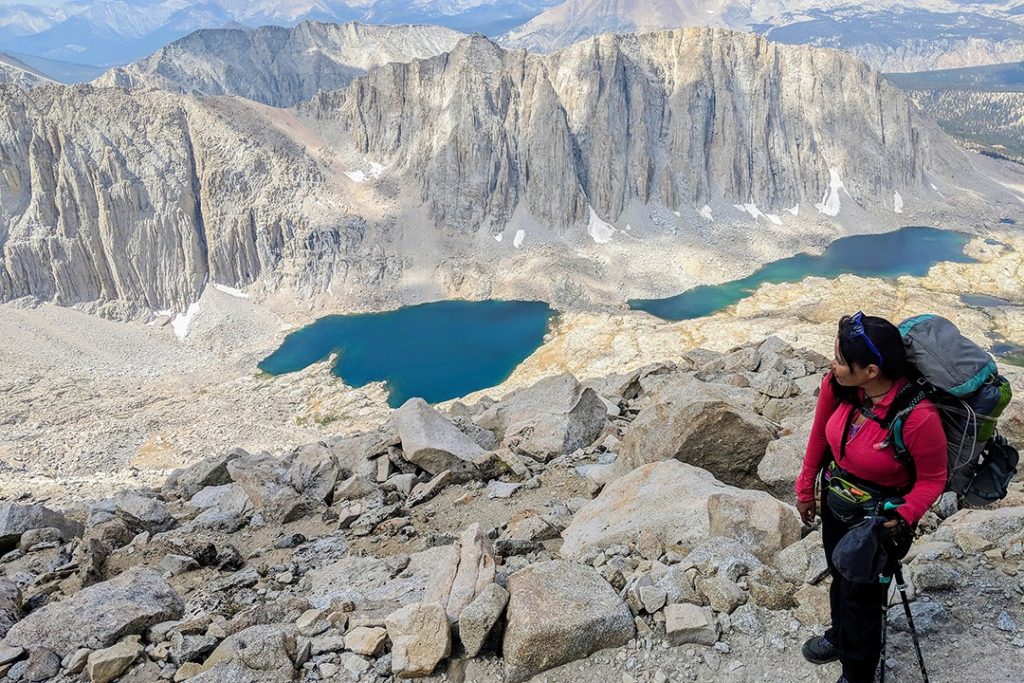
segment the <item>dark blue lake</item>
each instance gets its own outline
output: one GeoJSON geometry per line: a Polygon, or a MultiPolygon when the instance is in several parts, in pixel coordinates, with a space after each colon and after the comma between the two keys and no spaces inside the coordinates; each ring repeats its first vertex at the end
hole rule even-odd
{"type": "Polygon", "coordinates": [[[820,256],[801,254],[770,263],[745,278],[717,285],[698,286],[679,295],[663,299],[631,300],[628,306],[667,320],[686,320],[713,314],[752,294],[762,284],[796,282],[810,276],[833,278],[843,274],[889,278],[905,275],[923,276],[931,266],[941,261],[974,262],[962,252],[971,237],[966,234],[926,227],[907,227],[891,233],[845,237],[832,242],[820,256]]]}
{"type": "Polygon", "coordinates": [[[511,374],[512,370],[540,346],[554,312],[546,303],[517,301],[444,301],[404,308],[386,313],[329,316],[289,334],[278,349],[258,365],[261,370],[274,375],[297,371],[325,359],[333,352],[340,354],[332,371],[349,385],[357,387],[375,381],[385,381],[390,392],[389,405],[397,407],[412,397],[421,397],[433,404],[499,384],[511,374]]]}

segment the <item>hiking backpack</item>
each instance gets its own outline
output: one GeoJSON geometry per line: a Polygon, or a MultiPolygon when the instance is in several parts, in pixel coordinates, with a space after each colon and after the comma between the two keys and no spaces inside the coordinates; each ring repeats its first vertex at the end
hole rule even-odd
{"type": "Polygon", "coordinates": [[[899,326],[911,367],[912,381],[895,399],[882,424],[890,430],[890,438],[898,457],[914,471],[913,462],[902,438],[902,426],[910,411],[925,398],[929,398],[939,411],[947,440],[948,470],[947,490],[954,491],[968,506],[982,506],[1004,498],[1010,482],[1017,470],[1019,454],[996,430],[998,418],[1012,398],[1010,383],[998,373],[996,363],[988,353],[961,333],[951,321],[937,315],[925,314],[905,319],[899,326]]]}

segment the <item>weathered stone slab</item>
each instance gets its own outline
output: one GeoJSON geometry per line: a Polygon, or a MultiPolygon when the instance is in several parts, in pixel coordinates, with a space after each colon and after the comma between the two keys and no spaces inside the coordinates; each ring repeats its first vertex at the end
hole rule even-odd
{"type": "Polygon", "coordinates": [[[559,560],[533,564],[511,575],[508,582],[509,599],[503,649],[509,680],[522,681],[547,669],[585,657],[600,649],[623,645],[633,636],[635,629],[633,618],[628,608],[611,587],[592,567],[559,560]]]}
{"type": "Polygon", "coordinates": [[[415,603],[404,607],[389,615],[385,620],[388,636],[392,643],[392,672],[401,678],[421,677],[430,675],[441,660],[447,657],[451,651],[451,632],[447,616],[443,607],[435,603],[415,603]]]}
{"type": "Polygon", "coordinates": [[[401,406],[394,414],[395,423],[401,439],[404,458],[435,476],[449,470],[454,481],[464,481],[477,477],[477,461],[486,455],[486,451],[442,415],[420,398],[413,398],[401,406]]]}
{"type": "Polygon", "coordinates": [[[708,609],[689,603],[669,604],[665,609],[665,620],[666,635],[670,643],[674,645],[680,645],[690,643],[711,646],[717,642],[719,635],[719,626],[708,609]]]}
{"type": "Polygon", "coordinates": [[[745,487],[758,486],[757,468],[773,435],[770,423],[752,411],[721,400],[695,398],[692,392],[683,390],[641,410],[626,432],[622,446],[623,467],[636,467],[653,462],[674,459],[708,470],[725,483],[745,487]]]}
{"type": "Polygon", "coordinates": [[[640,529],[653,533],[666,547],[677,544],[692,547],[709,536],[710,528],[708,501],[712,495],[721,493],[735,496],[742,500],[767,500],[780,504],[764,492],[739,489],[724,484],[707,471],[675,460],[666,460],[645,465],[606,485],[599,496],[582,507],[562,534],[564,541],[561,552],[564,557],[578,558],[590,551],[598,551],[614,544],[626,544],[636,541],[640,529]]]}
{"type": "Polygon", "coordinates": [[[17,647],[47,647],[62,656],[70,654],[81,646],[96,650],[111,646],[124,636],[144,633],[146,629],[158,623],[180,618],[184,608],[182,600],[157,572],[144,568],[133,568],[112,580],[88,587],[59,602],[51,603],[27,616],[12,627],[6,637],[6,644],[17,647]]]}
{"type": "Polygon", "coordinates": [[[31,529],[58,528],[68,538],[81,536],[84,530],[81,524],[69,519],[63,514],[41,505],[21,505],[12,503],[0,506],[0,554],[16,547],[22,534],[31,529]]]}
{"type": "Polygon", "coordinates": [[[461,612],[458,624],[459,636],[468,657],[474,657],[478,654],[491,631],[505,609],[510,595],[506,589],[495,583],[491,583],[461,612]]]}

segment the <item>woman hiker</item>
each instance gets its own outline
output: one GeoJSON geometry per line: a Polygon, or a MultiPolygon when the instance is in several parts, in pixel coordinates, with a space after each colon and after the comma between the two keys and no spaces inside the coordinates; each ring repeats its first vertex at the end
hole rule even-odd
{"type": "MultiPolygon", "coordinates": [[[[838,683],[871,683],[880,658],[883,611],[888,585],[897,562],[909,549],[916,524],[946,487],[947,454],[946,440],[937,408],[925,399],[912,408],[901,431],[912,463],[899,460],[882,423],[891,404],[913,388],[907,377],[908,364],[900,331],[886,319],[858,314],[840,319],[831,369],[822,382],[810,437],[801,471],[795,483],[797,508],[803,522],[811,526],[816,514],[815,483],[820,474],[822,483],[821,527],[824,548],[831,577],[830,599],[831,625],[822,636],[809,639],[803,646],[803,656],[816,665],[840,659],[843,671],[838,683]],[[867,518],[875,522],[889,560],[879,576],[853,583],[834,562],[833,551],[848,531],[867,518]],[[884,523],[876,515],[888,517],[884,523]]],[[[847,541],[861,537],[863,528],[847,541]]]]}

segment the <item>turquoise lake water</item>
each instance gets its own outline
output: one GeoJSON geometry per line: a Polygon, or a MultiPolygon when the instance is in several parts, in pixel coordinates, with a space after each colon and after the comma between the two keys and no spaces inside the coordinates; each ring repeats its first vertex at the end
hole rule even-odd
{"type": "Polygon", "coordinates": [[[747,277],[718,285],[698,286],[671,298],[629,301],[630,307],[667,320],[686,320],[713,314],[752,294],[761,284],[797,282],[809,276],[832,278],[845,274],[889,278],[905,275],[924,276],[931,266],[940,261],[974,262],[962,252],[971,237],[966,234],[926,227],[908,227],[894,232],[875,235],[861,235],[842,238],[830,244],[821,256],[801,254],[768,264],[747,277]]]}
{"type": "Polygon", "coordinates": [[[288,335],[280,348],[258,365],[261,370],[276,375],[300,370],[325,359],[333,352],[339,353],[333,372],[351,386],[359,387],[374,381],[385,381],[390,392],[389,404],[396,408],[411,397],[421,397],[433,404],[499,384],[542,343],[554,311],[544,302],[506,301],[442,301],[383,313],[325,317],[288,335]]]}
{"type": "MultiPolygon", "coordinates": [[[[375,381],[385,381],[390,392],[389,403],[394,408],[416,395],[434,404],[502,383],[523,360],[540,346],[555,312],[544,302],[504,301],[443,301],[384,313],[325,317],[289,335],[278,350],[258,364],[260,369],[275,375],[301,370],[337,351],[339,355],[332,371],[356,388],[375,381]]],[[[750,295],[762,283],[795,282],[809,276],[832,278],[845,273],[878,277],[926,274],[931,265],[941,261],[972,262],[962,251],[970,238],[965,234],[924,227],[909,227],[893,233],[848,237],[833,242],[821,256],[799,255],[771,263],[746,278],[714,286],[701,286],[667,299],[631,301],[629,306],[672,321],[712,314],[750,295]]],[[[1005,342],[992,350],[1011,362],[1022,362],[1024,348],[1005,342]]],[[[987,307],[1009,303],[984,295],[964,294],[965,304],[987,307]]]]}

